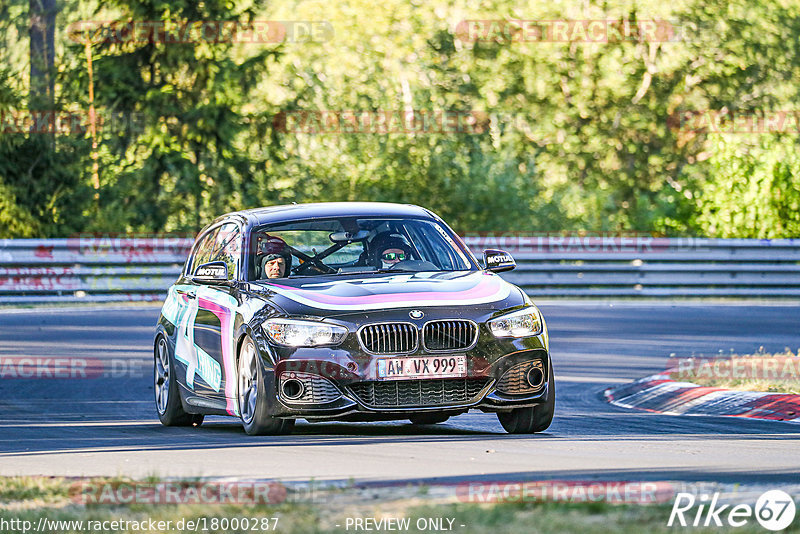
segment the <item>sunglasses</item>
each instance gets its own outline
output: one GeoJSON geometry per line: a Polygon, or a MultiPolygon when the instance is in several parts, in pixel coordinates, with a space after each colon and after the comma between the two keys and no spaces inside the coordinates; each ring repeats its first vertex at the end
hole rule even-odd
{"type": "Polygon", "coordinates": [[[390,252],[391,253],[386,253],[381,256],[384,261],[392,261],[397,260],[401,261],[405,260],[406,256],[406,254],[401,252],[402,253],[398,253],[390,252]]]}

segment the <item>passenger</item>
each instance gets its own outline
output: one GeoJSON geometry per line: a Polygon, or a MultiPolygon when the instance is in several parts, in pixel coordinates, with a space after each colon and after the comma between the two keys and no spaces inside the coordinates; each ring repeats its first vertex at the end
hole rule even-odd
{"type": "Polygon", "coordinates": [[[402,261],[411,260],[411,248],[406,238],[398,234],[391,234],[387,232],[376,236],[370,244],[371,249],[374,251],[373,265],[378,269],[387,269],[402,261]]]}

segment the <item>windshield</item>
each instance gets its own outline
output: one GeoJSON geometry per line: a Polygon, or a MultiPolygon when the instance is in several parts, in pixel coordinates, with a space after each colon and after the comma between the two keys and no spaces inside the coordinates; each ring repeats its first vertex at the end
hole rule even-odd
{"type": "Polygon", "coordinates": [[[258,227],[251,231],[250,279],[261,279],[358,273],[444,271],[473,270],[477,268],[469,253],[450,231],[435,221],[423,219],[351,218],[336,218],[286,222],[258,227]]]}

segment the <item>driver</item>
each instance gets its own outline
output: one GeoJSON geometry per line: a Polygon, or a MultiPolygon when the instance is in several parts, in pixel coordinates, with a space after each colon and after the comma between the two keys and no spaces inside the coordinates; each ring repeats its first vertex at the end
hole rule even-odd
{"type": "Polygon", "coordinates": [[[271,254],[265,259],[264,272],[267,278],[281,278],[285,276],[286,268],[286,262],[283,256],[276,254],[271,254]]]}
{"type": "Polygon", "coordinates": [[[379,269],[387,269],[400,262],[411,259],[411,248],[405,237],[399,234],[392,234],[387,231],[376,236],[370,244],[371,249],[373,252],[372,265],[379,269]]]}
{"type": "Polygon", "coordinates": [[[259,258],[260,274],[261,279],[281,278],[287,276],[291,263],[291,254],[287,245],[282,239],[272,236],[266,236],[266,238],[259,243],[259,250],[260,254],[259,258]]]}

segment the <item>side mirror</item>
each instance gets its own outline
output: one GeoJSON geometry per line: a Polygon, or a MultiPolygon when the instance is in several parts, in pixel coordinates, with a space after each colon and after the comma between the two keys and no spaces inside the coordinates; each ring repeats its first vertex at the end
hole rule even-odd
{"type": "Polygon", "coordinates": [[[489,249],[485,249],[483,255],[485,269],[489,271],[498,273],[512,270],[516,267],[516,263],[512,256],[507,252],[501,250],[489,249]]]}
{"type": "Polygon", "coordinates": [[[222,284],[228,282],[228,271],[227,264],[222,261],[216,261],[199,265],[192,278],[194,282],[206,284],[222,284]]]}

